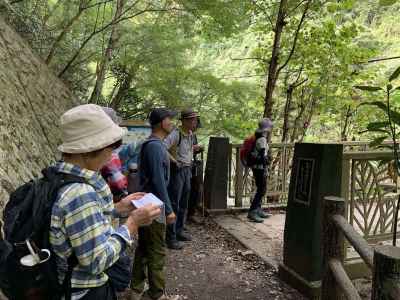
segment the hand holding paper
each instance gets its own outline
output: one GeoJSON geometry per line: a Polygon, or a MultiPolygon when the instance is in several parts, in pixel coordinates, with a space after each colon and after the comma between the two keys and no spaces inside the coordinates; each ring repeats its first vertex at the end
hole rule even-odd
{"type": "Polygon", "coordinates": [[[160,207],[160,208],[164,206],[164,203],[152,193],[148,193],[143,197],[137,200],[133,200],[131,201],[133,205],[137,208],[143,207],[143,206],[147,205],[152,204],[155,206],[160,207]]]}

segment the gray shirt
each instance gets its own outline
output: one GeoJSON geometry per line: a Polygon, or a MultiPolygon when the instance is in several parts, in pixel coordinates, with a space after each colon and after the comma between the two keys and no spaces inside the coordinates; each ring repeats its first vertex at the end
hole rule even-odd
{"type": "Polygon", "coordinates": [[[167,148],[171,154],[177,161],[185,166],[191,166],[193,158],[193,149],[194,137],[192,133],[186,134],[182,131],[178,129],[176,129],[165,138],[164,142],[167,148]]]}
{"type": "MultiPolygon", "coordinates": [[[[258,154],[262,149],[265,149],[265,157],[267,157],[268,152],[269,148],[266,137],[262,136],[256,140],[255,149],[253,150],[257,153],[254,154],[258,154]]],[[[253,166],[253,168],[258,169],[265,169],[265,166],[261,164],[257,164],[253,166]]]]}

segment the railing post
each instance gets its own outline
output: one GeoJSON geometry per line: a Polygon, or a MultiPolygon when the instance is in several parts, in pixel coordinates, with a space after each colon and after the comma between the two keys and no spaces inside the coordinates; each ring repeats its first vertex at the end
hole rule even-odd
{"type": "Polygon", "coordinates": [[[322,264],[322,278],[321,299],[326,300],[338,300],[345,299],[343,293],[338,287],[329,265],[329,263],[333,258],[343,263],[344,257],[344,236],[340,230],[334,223],[332,219],[332,215],[340,215],[344,216],[345,212],[345,203],[344,199],[336,197],[325,197],[322,222],[322,264]]]}
{"type": "Polygon", "coordinates": [[[393,300],[400,299],[400,248],[391,246],[379,246],[375,248],[374,257],[374,262],[372,296],[371,300],[393,300]]]}
{"type": "Polygon", "coordinates": [[[236,162],[235,183],[235,207],[243,207],[243,201],[244,179],[243,181],[244,173],[244,168],[240,159],[240,148],[236,146],[235,150],[236,162]]]}

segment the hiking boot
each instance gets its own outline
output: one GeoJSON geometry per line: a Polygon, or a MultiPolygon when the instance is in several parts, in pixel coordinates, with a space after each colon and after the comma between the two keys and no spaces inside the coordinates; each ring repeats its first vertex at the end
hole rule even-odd
{"type": "Polygon", "coordinates": [[[257,223],[263,223],[264,221],[258,214],[257,210],[253,210],[248,213],[248,216],[247,216],[250,221],[257,223]]]}
{"type": "Polygon", "coordinates": [[[182,242],[178,241],[170,241],[168,242],[167,243],[167,248],[174,250],[179,250],[183,249],[184,245],[182,242]]]}
{"type": "Polygon", "coordinates": [[[181,232],[176,234],[177,240],[180,241],[192,241],[192,238],[189,233],[187,233],[183,231],[181,232]]]}
{"type": "Polygon", "coordinates": [[[272,214],[266,212],[262,209],[260,207],[257,211],[257,213],[259,217],[264,219],[268,218],[272,216],[272,214]]]}
{"type": "Polygon", "coordinates": [[[163,295],[156,300],[179,300],[182,298],[178,295],[167,295],[165,294],[163,295]]]}
{"type": "Polygon", "coordinates": [[[199,225],[204,224],[204,220],[199,217],[195,215],[191,216],[189,216],[187,220],[187,222],[197,225],[199,225]]]}
{"type": "MultiPolygon", "coordinates": [[[[163,294],[163,295],[156,299],[157,300],[180,300],[181,298],[181,296],[177,295],[169,295],[163,294]]],[[[142,299],[143,300],[156,300],[152,298],[148,295],[146,293],[142,299]]]]}
{"type": "Polygon", "coordinates": [[[127,298],[126,296],[126,299],[133,300],[141,300],[142,298],[143,293],[139,293],[135,291],[131,290],[131,292],[130,290],[127,298]]]}

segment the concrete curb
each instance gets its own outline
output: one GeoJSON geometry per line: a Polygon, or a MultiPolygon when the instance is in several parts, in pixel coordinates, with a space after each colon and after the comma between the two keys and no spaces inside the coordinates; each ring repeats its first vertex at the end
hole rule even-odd
{"type": "MultiPolygon", "coordinates": [[[[219,220],[214,219],[216,218],[211,217],[212,221],[216,224],[222,229],[228,233],[244,247],[249,250],[253,251],[266,265],[278,271],[279,266],[279,262],[265,255],[256,249],[258,248],[253,246],[255,245],[250,245],[249,240],[245,238],[246,234],[246,232],[242,232],[240,233],[234,229],[229,227],[229,225],[224,224],[219,220]]],[[[250,231],[251,226],[248,226],[250,231]]],[[[253,230],[252,228],[251,231],[253,230]]]]}

